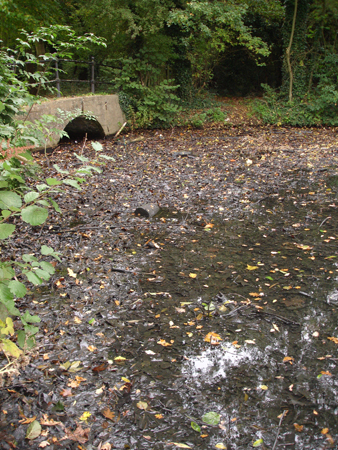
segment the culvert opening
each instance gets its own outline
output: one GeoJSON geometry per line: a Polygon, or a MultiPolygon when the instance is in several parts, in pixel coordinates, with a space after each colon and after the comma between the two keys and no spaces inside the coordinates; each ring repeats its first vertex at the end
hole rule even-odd
{"type": "Polygon", "coordinates": [[[87,118],[81,116],[74,119],[68,123],[64,130],[68,133],[69,138],[62,138],[61,142],[66,142],[70,140],[82,140],[87,133],[87,139],[91,140],[94,139],[101,139],[105,137],[104,131],[100,123],[96,120],[91,120],[87,118]]]}

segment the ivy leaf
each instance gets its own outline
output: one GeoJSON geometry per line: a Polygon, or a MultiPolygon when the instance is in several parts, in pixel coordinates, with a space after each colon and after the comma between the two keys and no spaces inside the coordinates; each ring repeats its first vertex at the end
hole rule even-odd
{"type": "Polygon", "coordinates": [[[0,224],[0,239],[2,240],[7,238],[11,235],[12,235],[15,230],[15,225],[11,224],[0,224]]]}
{"type": "Polygon", "coordinates": [[[33,226],[42,225],[46,220],[48,216],[48,211],[46,208],[42,208],[35,205],[32,205],[27,207],[22,210],[22,220],[27,223],[28,223],[33,226]]]}

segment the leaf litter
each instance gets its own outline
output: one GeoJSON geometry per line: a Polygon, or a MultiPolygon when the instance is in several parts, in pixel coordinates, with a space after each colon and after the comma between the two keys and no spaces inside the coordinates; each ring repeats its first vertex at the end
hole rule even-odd
{"type": "MultiPolygon", "coordinates": [[[[22,236],[3,250],[3,255],[36,250],[45,244],[62,253],[52,282],[30,290],[16,305],[19,309],[29,305],[41,318],[38,347],[18,374],[4,381],[1,390],[1,438],[4,448],[32,448],[25,437],[29,426],[36,423],[29,439],[42,448],[77,444],[85,448],[225,448],[242,449],[263,444],[272,449],[276,438],[276,428],[281,420],[278,444],[308,449],[335,446],[338,430],[334,411],[338,400],[336,359],[338,290],[337,285],[337,192],[338,184],[337,137],[334,129],[296,129],[242,126],[237,128],[179,129],[141,132],[142,140],[135,141],[132,133],[115,140],[102,141],[103,151],[114,158],[78,192],[69,187],[55,197],[63,212],[62,217],[52,213],[43,229],[22,226],[22,236]],[[136,207],[154,202],[162,208],[152,220],[133,215],[136,207]],[[30,425],[19,420],[36,417],[30,425]],[[189,150],[189,157],[176,155],[189,150]]],[[[49,159],[64,170],[76,166],[81,146],[72,143],[56,150],[49,159]]],[[[89,145],[83,152],[90,162],[94,154],[89,145]]]]}

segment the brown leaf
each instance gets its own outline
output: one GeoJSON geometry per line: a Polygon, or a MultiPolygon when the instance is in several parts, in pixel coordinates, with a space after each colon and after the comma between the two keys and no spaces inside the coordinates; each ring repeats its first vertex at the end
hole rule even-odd
{"type": "Polygon", "coordinates": [[[327,339],[332,341],[336,344],[338,344],[338,338],[334,337],[327,337],[327,339]]]}
{"type": "Polygon", "coordinates": [[[62,423],[53,419],[49,419],[47,414],[43,414],[42,420],[41,418],[40,420],[40,424],[46,426],[50,426],[63,425],[62,423]]]}
{"type": "Polygon", "coordinates": [[[108,407],[104,409],[102,413],[104,417],[105,417],[110,420],[113,420],[115,417],[115,413],[112,411],[108,408],[108,407]]]}
{"type": "Polygon", "coordinates": [[[93,372],[100,372],[106,370],[107,366],[105,363],[100,364],[102,365],[97,366],[92,369],[93,372]]]}
{"type": "Polygon", "coordinates": [[[22,424],[29,424],[35,421],[36,420],[36,416],[35,416],[31,418],[26,418],[19,421],[22,424]]]}
{"type": "Polygon", "coordinates": [[[67,428],[64,429],[65,433],[66,433],[64,437],[60,439],[60,441],[68,439],[78,442],[81,444],[87,443],[90,431],[90,428],[82,429],[81,425],[77,425],[77,428],[73,431],[67,428]]]}
{"type": "Polygon", "coordinates": [[[64,389],[59,393],[64,397],[72,396],[73,395],[71,391],[71,389],[64,389]]]}

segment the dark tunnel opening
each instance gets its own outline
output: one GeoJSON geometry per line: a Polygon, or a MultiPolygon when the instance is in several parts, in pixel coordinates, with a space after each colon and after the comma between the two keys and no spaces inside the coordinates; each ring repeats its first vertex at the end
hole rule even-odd
{"type": "Polygon", "coordinates": [[[87,118],[81,116],[74,119],[68,123],[64,130],[68,133],[69,138],[66,137],[62,138],[60,142],[67,142],[70,140],[81,140],[87,135],[87,139],[90,140],[97,139],[101,139],[105,137],[104,131],[100,123],[96,120],[91,120],[87,118]]]}

